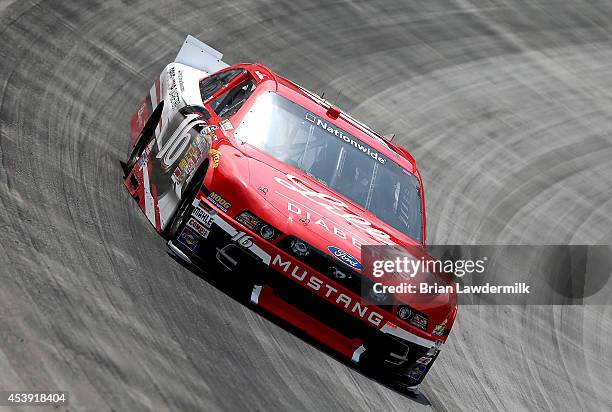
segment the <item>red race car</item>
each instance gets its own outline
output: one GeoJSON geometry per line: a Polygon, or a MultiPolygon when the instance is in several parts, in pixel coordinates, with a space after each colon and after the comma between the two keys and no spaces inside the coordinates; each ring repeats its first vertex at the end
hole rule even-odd
{"type": "Polygon", "coordinates": [[[421,176],[411,155],[326,101],[259,64],[225,65],[220,53],[189,35],[175,60],[164,69],[133,116],[131,123],[132,152],[123,166],[125,174],[124,184],[157,231],[168,239],[169,251],[187,264],[204,269],[216,260],[229,271],[243,271],[249,275],[241,277],[250,284],[251,302],[287,322],[342,356],[396,377],[410,388],[416,388],[430,369],[453,324],[457,311],[456,296],[448,296],[444,304],[423,308],[382,293],[362,297],[363,285],[375,281],[366,277],[361,260],[361,245],[425,246],[425,204],[421,176]]]}

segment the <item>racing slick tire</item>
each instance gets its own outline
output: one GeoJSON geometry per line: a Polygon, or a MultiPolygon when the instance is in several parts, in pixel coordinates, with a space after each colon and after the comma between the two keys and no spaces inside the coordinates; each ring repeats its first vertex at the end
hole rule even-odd
{"type": "Polygon", "coordinates": [[[163,100],[156,108],[151,116],[150,116],[137,139],[136,143],[133,148],[126,162],[121,164],[124,172],[124,178],[128,175],[131,170],[140,156],[142,152],[154,136],[155,129],[159,122],[164,104],[163,100]]]}
{"type": "Polygon", "coordinates": [[[163,232],[163,236],[168,240],[172,240],[177,234],[185,218],[191,214],[193,207],[192,203],[202,186],[204,177],[208,168],[209,162],[207,158],[196,171],[183,193],[180,205],[174,215],[171,222],[163,232]]]}

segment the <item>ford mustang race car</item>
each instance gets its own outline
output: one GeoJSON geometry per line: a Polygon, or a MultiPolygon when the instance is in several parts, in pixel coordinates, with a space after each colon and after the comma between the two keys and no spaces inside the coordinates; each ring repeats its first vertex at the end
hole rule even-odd
{"type": "Polygon", "coordinates": [[[457,313],[456,295],[445,296],[437,305],[422,305],[380,292],[362,296],[363,285],[374,281],[366,276],[361,260],[362,245],[425,246],[425,205],[422,179],[411,154],[315,94],[278,75],[261,64],[226,65],[220,53],[189,35],[173,63],[165,67],[131,118],[131,153],[123,165],[125,185],[157,232],[167,237],[170,252],[188,265],[205,269],[215,262],[220,273],[243,272],[252,303],[293,326],[348,360],[398,378],[409,388],[416,388],[430,369],[448,335],[457,313]]]}

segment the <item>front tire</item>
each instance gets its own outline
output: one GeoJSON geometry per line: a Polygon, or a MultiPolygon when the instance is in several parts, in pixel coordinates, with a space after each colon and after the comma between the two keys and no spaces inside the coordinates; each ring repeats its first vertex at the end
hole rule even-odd
{"type": "Polygon", "coordinates": [[[179,206],[169,226],[164,231],[164,237],[169,240],[174,239],[178,234],[180,228],[186,217],[190,215],[193,208],[192,203],[199,192],[203,184],[203,180],[208,167],[208,159],[206,159],[200,166],[190,181],[184,192],[179,206]]]}

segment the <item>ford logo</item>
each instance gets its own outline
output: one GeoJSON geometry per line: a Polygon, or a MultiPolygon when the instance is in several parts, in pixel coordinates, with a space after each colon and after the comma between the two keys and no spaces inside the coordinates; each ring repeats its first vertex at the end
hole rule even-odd
{"type": "Polygon", "coordinates": [[[347,265],[352,268],[359,270],[363,270],[362,264],[354,257],[348,253],[341,249],[334,246],[328,246],[328,250],[334,257],[347,265]]]}

